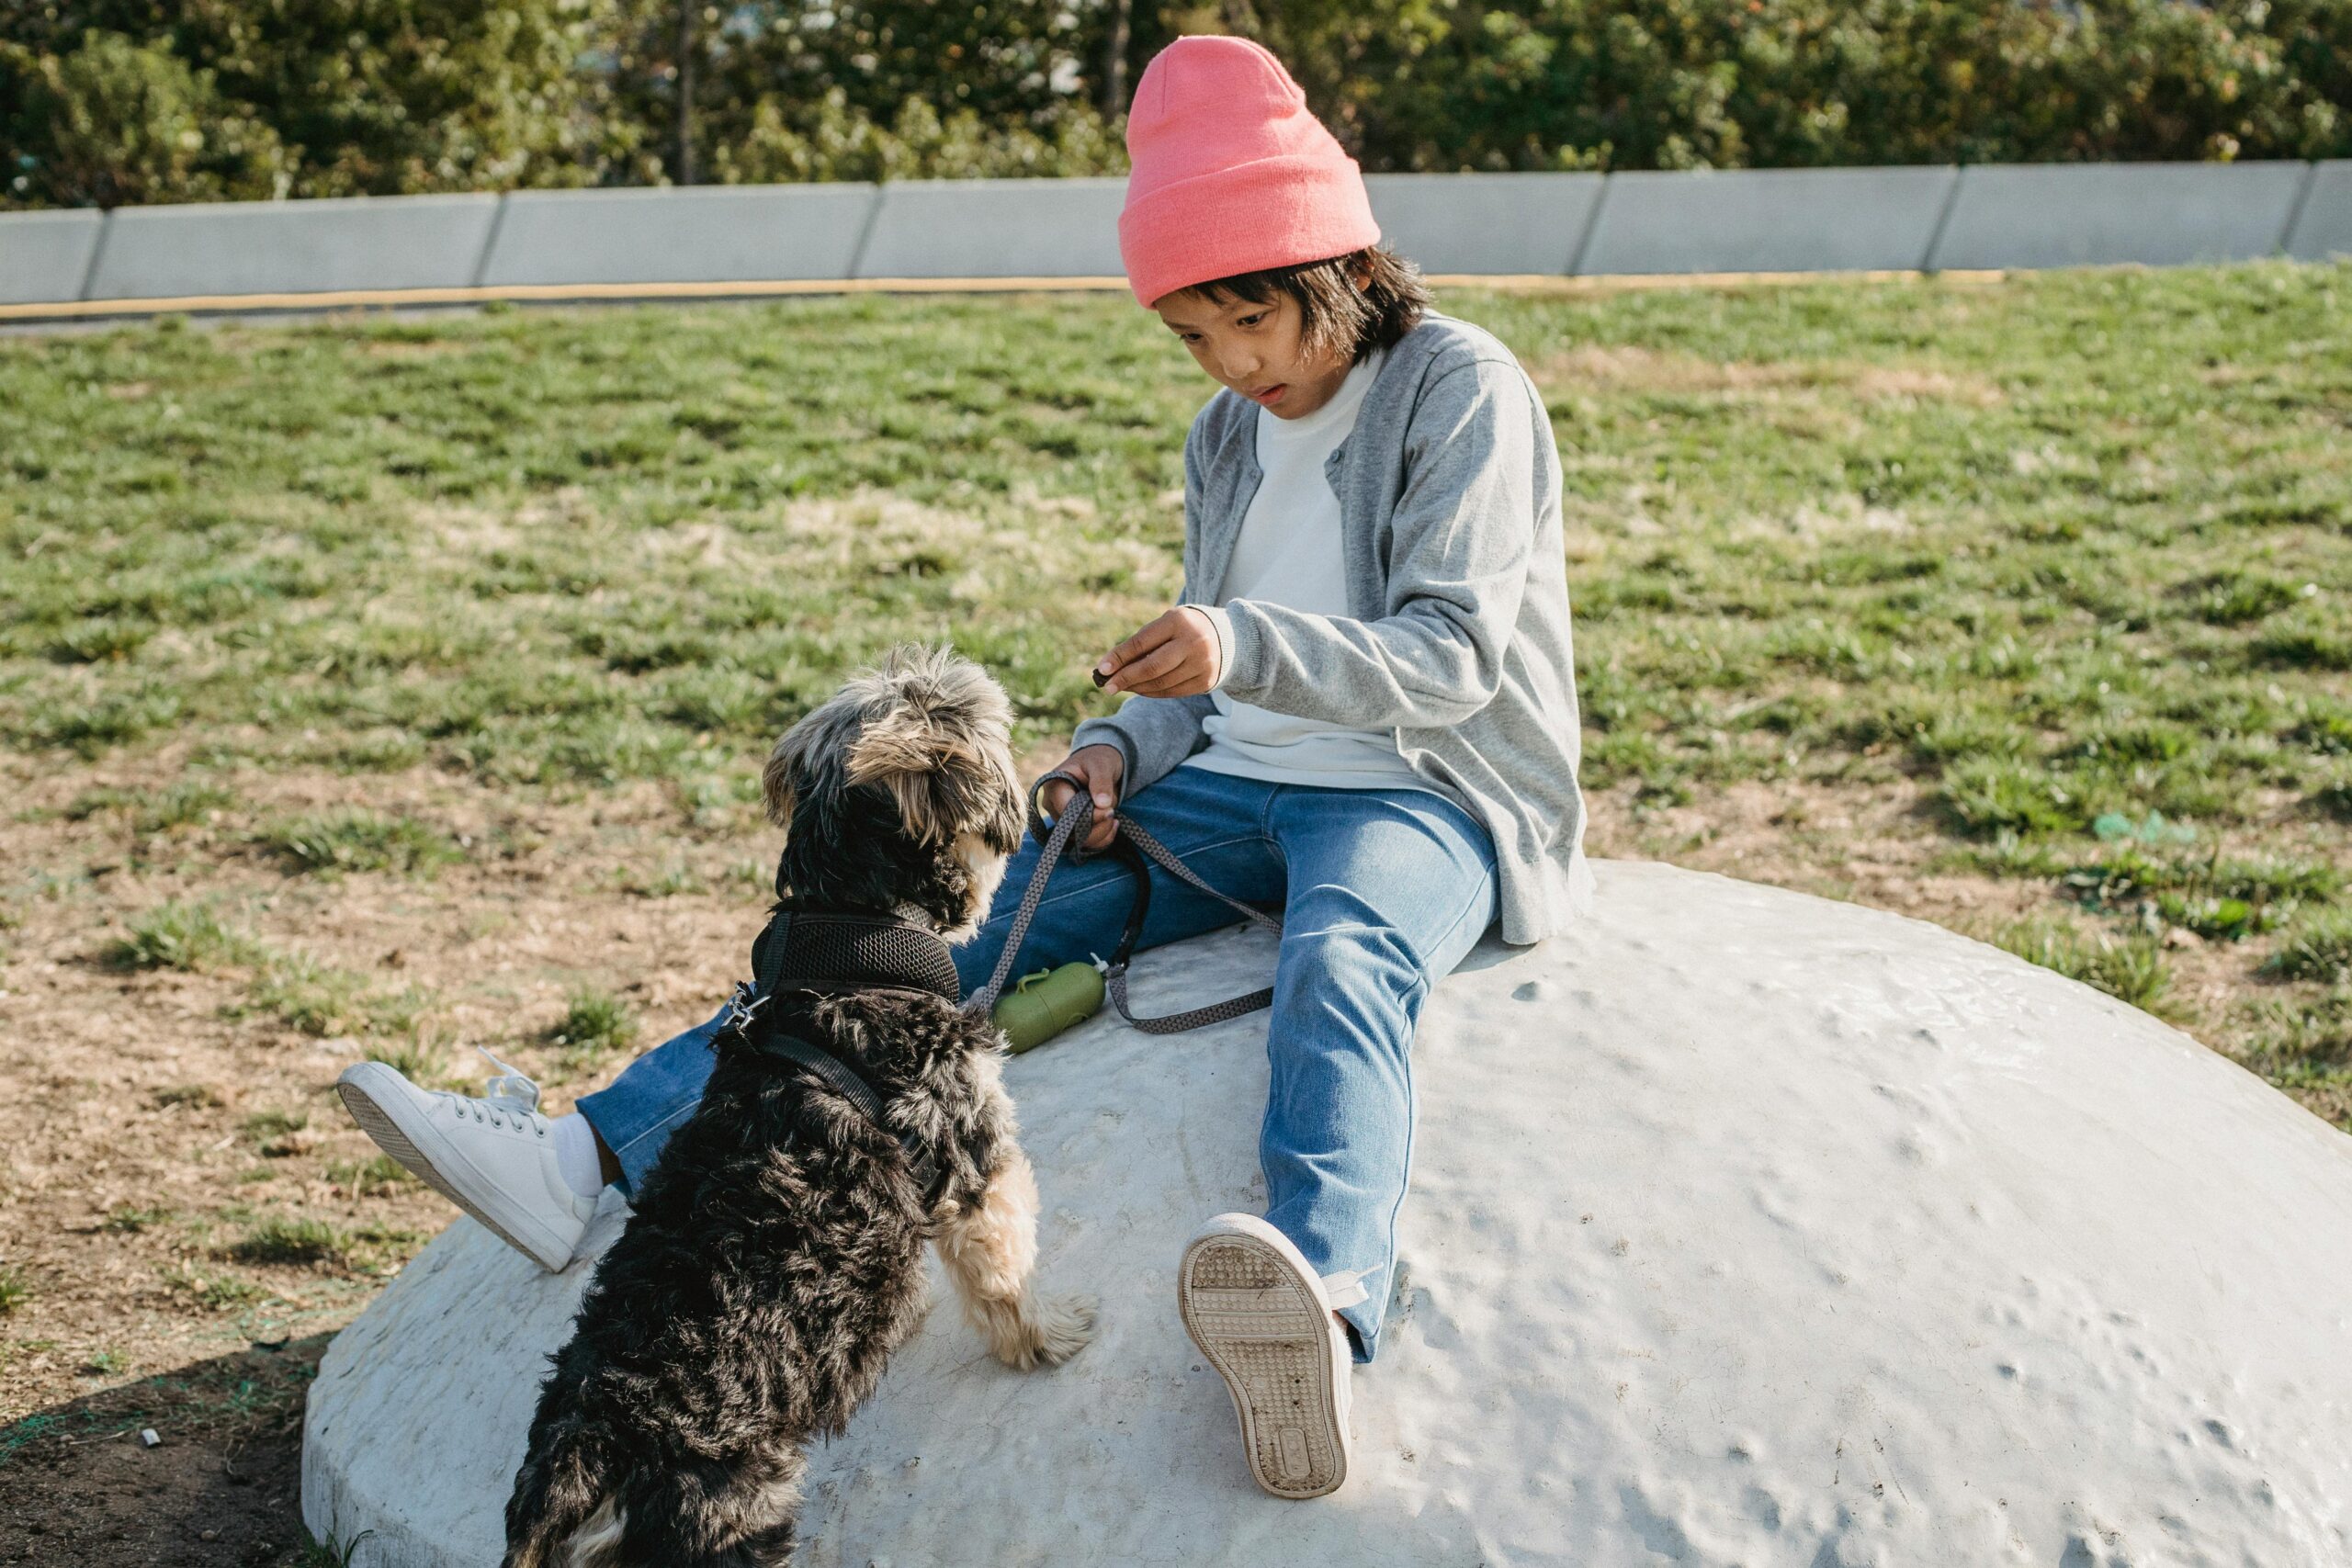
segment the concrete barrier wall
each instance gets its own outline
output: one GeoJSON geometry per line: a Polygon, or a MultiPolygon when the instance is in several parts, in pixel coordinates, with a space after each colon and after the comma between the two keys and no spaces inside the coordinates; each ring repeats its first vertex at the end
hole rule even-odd
{"type": "Polygon", "coordinates": [[[797,280],[850,277],[880,188],[867,184],[516,193],[507,197],[477,278],[484,286],[797,280]]]}
{"type": "Polygon", "coordinates": [[[2040,268],[2128,263],[2169,265],[2256,258],[2280,254],[2297,199],[2311,177],[2309,164],[2276,162],[2235,164],[2153,164],[1969,167],[1962,172],[1953,207],[1928,265],[1934,269],[2040,268]]]}
{"type": "Polygon", "coordinates": [[[1958,175],[1951,167],[1626,173],[1610,176],[1578,272],[1600,276],[1710,273],[1905,270],[1921,268],[1958,175]]]}
{"type": "Polygon", "coordinates": [[[492,194],[117,209],[85,298],[95,299],[465,287],[471,284],[502,199],[492,194]]]}
{"type": "Polygon", "coordinates": [[[2289,255],[2300,260],[2318,262],[2352,254],[2352,160],[2326,162],[2316,166],[2285,248],[2289,255]]]}
{"type": "Polygon", "coordinates": [[[0,305],[79,299],[106,220],[97,211],[78,210],[0,215],[0,305]]]}
{"type": "MultiPolygon", "coordinates": [[[[478,289],[699,290],[853,279],[1121,277],[1116,223],[1125,180],[1116,177],[531,193],[209,205],[0,216],[0,305],[20,314],[40,304],[478,289]]],[[[1385,241],[1433,276],[1584,275],[2029,268],[2132,263],[2165,265],[2284,254],[2312,261],[2352,253],[2352,161],[2320,164],[2032,165],[1683,173],[1374,175],[1366,182],[1385,241]]]]}
{"type": "Polygon", "coordinates": [[[863,278],[1116,276],[1124,275],[1115,225],[1125,190],[1125,177],[890,182],[882,186],[872,233],[853,276],[863,278]]]}
{"type": "Polygon", "coordinates": [[[1598,174],[1451,174],[1366,175],[1368,195],[1385,245],[1430,274],[1562,275],[1569,270],[1586,236],[1605,180],[1598,174]]]}

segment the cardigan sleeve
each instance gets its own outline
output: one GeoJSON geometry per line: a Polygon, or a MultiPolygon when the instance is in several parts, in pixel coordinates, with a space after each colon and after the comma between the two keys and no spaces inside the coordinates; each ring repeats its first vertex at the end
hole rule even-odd
{"type": "Polygon", "coordinates": [[[1230,698],[1292,716],[1354,728],[1439,728],[1457,722],[1484,707],[1497,692],[1525,589],[1537,519],[1535,421],[1547,417],[1520,367],[1510,362],[1483,359],[1446,371],[1425,389],[1406,429],[1405,485],[1392,513],[1388,546],[1386,614],[1369,620],[1314,614],[1263,601],[1233,600],[1221,608],[1230,660],[1219,688],[1230,698]]]}

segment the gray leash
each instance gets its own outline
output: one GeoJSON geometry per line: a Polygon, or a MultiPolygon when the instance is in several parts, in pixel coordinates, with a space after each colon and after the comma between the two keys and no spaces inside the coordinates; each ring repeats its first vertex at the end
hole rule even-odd
{"type": "MultiPolygon", "coordinates": [[[[1207,1006],[1154,1018],[1137,1018],[1129,1006],[1126,987],[1127,966],[1148,909],[1149,871],[1142,857],[1148,856],[1183,882],[1232,908],[1252,923],[1280,937],[1281,919],[1231,897],[1207,884],[1148,831],[1124,816],[1117,818],[1111,852],[1126,864],[1136,883],[1136,896],[1123,936],[1105,971],[1106,990],[1122,1018],[1135,1028],[1154,1034],[1176,1033],[1239,1017],[1272,1005],[1272,987],[1207,1006]]],[[[1086,782],[1060,770],[1042,776],[1031,788],[1029,825],[1042,847],[989,981],[967,1005],[967,1010],[985,1015],[993,1008],[1017,956],[1051,874],[1065,850],[1074,841],[1081,844],[1094,809],[1086,782]],[[1047,833],[1036,801],[1044,785],[1057,779],[1072,784],[1075,792],[1047,833]]],[[[1072,860],[1091,858],[1081,848],[1072,860]]]]}

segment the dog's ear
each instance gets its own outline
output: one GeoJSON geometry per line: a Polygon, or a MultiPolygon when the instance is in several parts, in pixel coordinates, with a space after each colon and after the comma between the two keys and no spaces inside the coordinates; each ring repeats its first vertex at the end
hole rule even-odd
{"type": "Polygon", "coordinates": [[[975,834],[1000,854],[1017,847],[1023,825],[1020,795],[1009,750],[1010,706],[999,686],[978,665],[942,648],[934,649],[910,645],[893,651],[879,672],[881,689],[865,705],[858,733],[846,750],[845,773],[851,784],[877,784],[890,790],[910,836],[938,845],[975,834]]]}
{"type": "Polygon", "coordinates": [[[806,744],[808,724],[806,720],[787,731],[775,745],[763,771],[763,792],[766,817],[775,826],[788,828],[800,788],[796,776],[806,744]]]}

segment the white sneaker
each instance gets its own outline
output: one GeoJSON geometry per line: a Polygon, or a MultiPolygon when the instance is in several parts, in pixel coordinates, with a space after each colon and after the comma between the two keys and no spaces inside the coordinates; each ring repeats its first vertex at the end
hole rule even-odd
{"type": "Polygon", "coordinates": [[[340,1074],[336,1088],[350,1115],[385,1153],[514,1247],[554,1272],[564,1269],[595,1210],[597,1200],[576,1193],[562,1177],[547,1119],[537,1113],[537,1086],[483,1050],[501,1074],[489,1079],[487,1099],[419,1089],[390,1066],[371,1060],[356,1064],[340,1074]]]}
{"type": "Polygon", "coordinates": [[[1301,1253],[1281,1232],[1258,1216],[1229,1213],[1211,1219],[1187,1245],[1179,1266],[1179,1310],[1189,1336],[1223,1378],[1234,1403],[1250,1472],[1263,1489],[1280,1497],[1300,1499],[1329,1494],[1344,1482],[1352,1441],[1349,1427],[1351,1354],[1347,1334],[1332,1314],[1325,1291],[1301,1253]]]}

